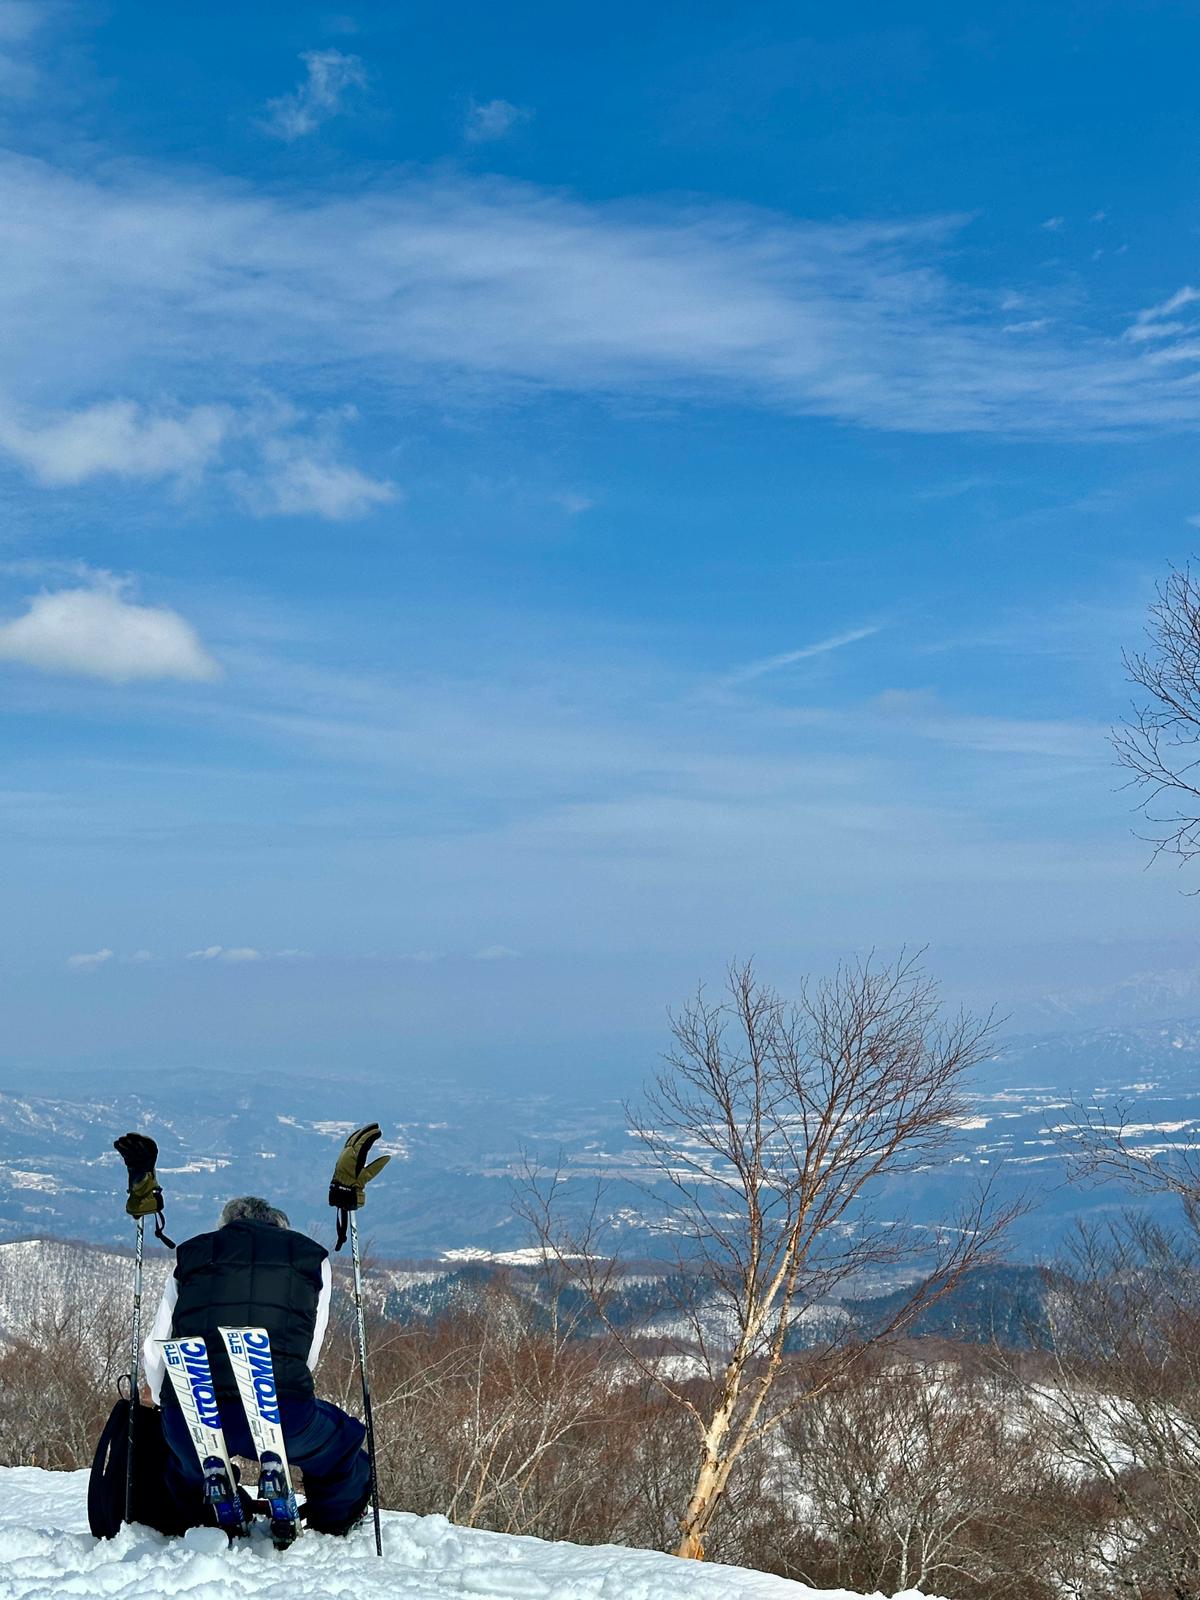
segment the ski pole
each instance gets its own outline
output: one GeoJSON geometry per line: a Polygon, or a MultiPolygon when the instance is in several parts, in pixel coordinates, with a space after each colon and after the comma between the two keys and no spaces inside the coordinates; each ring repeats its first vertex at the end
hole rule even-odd
{"type": "Polygon", "coordinates": [[[136,1231],[131,1339],[130,1384],[124,1522],[129,1523],[133,1521],[134,1466],[137,1408],[140,1403],[138,1380],[141,1334],[141,1314],[145,1217],[154,1216],[155,1236],[169,1248],[175,1247],[164,1231],[163,1194],[154,1170],[159,1150],[154,1140],[146,1135],[130,1132],[112,1142],[126,1166],[128,1179],[127,1213],[135,1219],[136,1231]]]}
{"type": "Polygon", "coordinates": [[[140,1402],[138,1382],[143,1271],[144,1215],[136,1217],[136,1232],[130,1373],[130,1387],[124,1520],[128,1524],[133,1522],[134,1455],[136,1435],[136,1409],[140,1402]]]}
{"type": "Polygon", "coordinates": [[[368,1369],[366,1324],[363,1300],[360,1253],[356,1214],[353,1210],[349,1214],[349,1226],[352,1255],[358,1350],[362,1386],[367,1448],[370,1467],[370,1483],[376,1551],[378,1556],[383,1556],[382,1546],[376,1453],[368,1369]]]}
{"type": "Polygon", "coordinates": [[[361,1262],[356,1212],[365,1201],[366,1186],[388,1163],[390,1156],[384,1154],[368,1164],[367,1155],[382,1135],[378,1123],[370,1123],[356,1130],[349,1136],[337,1160],[329,1191],[329,1203],[336,1209],[337,1223],[336,1251],[342,1248],[349,1232],[352,1249],[354,1294],[359,1362],[361,1376],[376,1550],[378,1556],[383,1556],[376,1451],[369,1382],[365,1312],[362,1291],[361,1262]]]}

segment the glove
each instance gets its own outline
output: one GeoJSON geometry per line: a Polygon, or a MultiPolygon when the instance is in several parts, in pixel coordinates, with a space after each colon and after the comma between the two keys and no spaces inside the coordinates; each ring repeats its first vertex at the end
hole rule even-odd
{"type": "Polygon", "coordinates": [[[158,1184],[155,1171],[158,1149],[154,1139],[136,1133],[128,1133],[114,1141],[114,1146],[125,1162],[128,1174],[128,1195],[126,1210],[129,1215],[136,1217],[155,1214],[162,1210],[162,1191],[158,1184]]]}
{"type": "Polygon", "coordinates": [[[365,1202],[365,1187],[388,1163],[391,1157],[385,1154],[366,1165],[369,1150],[382,1135],[378,1123],[372,1123],[357,1130],[349,1136],[338,1158],[329,1191],[329,1204],[338,1209],[338,1239],[336,1248],[340,1249],[345,1241],[348,1213],[361,1207],[365,1202]]]}
{"type": "Polygon", "coordinates": [[[124,1135],[114,1141],[114,1147],[125,1161],[128,1177],[128,1193],[125,1210],[132,1217],[155,1216],[155,1235],[170,1245],[163,1229],[163,1192],[158,1183],[155,1168],[158,1152],[157,1142],[147,1136],[132,1132],[124,1135]]]}
{"type": "Polygon", "coordinates": [[[350,1210],[360,1208],[365,1202],[365,1185],[381,1171],[391,1158],[386,1154],[367,1165],[363,1165],[371,1148],[381,1136],[380,1125],[372,1123],[359,1129],[349,1136],[336,1164],[329,1194],[329,1203],[333,1206],[350,1210]]]}

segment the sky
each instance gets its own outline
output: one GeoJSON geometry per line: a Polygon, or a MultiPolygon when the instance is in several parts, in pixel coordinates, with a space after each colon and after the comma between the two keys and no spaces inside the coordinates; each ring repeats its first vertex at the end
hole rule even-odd
{"type": "Polygon", "coordinates": [[[1169,3],[949,5],[611,4],[602,15],[564,5],[244,6],[0,0],[0,967],[5,1019],[0,1076],[11,1083],[205,1065],[599,1087],[640,1077],[666,1043],[666,1009],[747,956],[781,989],[865,951],[923,948],[948,997],[1011,1019],[1103,1017],[1151,974],[1198,998],[1194,884],[1150,857],[1107,737],[1130,703],[1121,651],[1137,647],[1156,581],[1192,554],[1200,519],[1200,296],[1196,7],[1169,3]]]}

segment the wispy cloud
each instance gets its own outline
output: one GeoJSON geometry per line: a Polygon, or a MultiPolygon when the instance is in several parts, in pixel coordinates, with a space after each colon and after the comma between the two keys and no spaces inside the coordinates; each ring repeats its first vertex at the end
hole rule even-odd
{"type": "Polygon", "coordinates": [[[578,492],[566,491],[552,497],[554,502],[570,517],[576,517],[595,508],[597,502],[592,497],[578,492]]]}
{"type": "Polygon", "coordinates": [[[277,448],[263,451],[248,419],[264,389],[327,393],[332,373],[361,397],[404,394],[443,413],[459,389],[470,402],[548,390],[730,401],[888,430],[1100,437],[1153,428],[1200,429],[1200,344],[1179,312],[1192,303],[1191,288],[1136,316],[1123,339],[1109,327],[1027,327],[1014,339],[1011,295],[989,307],[952,276],[959,219],[823,224],[715,204],[589,205],[534,186],[432,173],[395,178],[362,193],[293,195],[122,167],[93,177],[0,155],[0,218],[18,246],[0,283],[9,385],[33,387],[62,409],[59,420],[9,419],[6,449],[32,472],[57,483],[118,469],[178,476],[243,448],[263,511],[306,505],[335,518],[385,503],[395,491],[388,479],[299,446],[297,427],[276,428],[277,448]],[[178,397],[167,413],[157,397],[178,397]]]}
{"type": "Polygon", "coordinates": [[[931,690],[886,690],[874,698],[868,710],[891,724],[899,724],[906,734],[989,755],[1028,756],[1095,764],[1110,761],[1106,727],[1081,721],[1012,717],[957,713],[944,705],[931,690]]]}
{"type": "Polygon", "coordinates": [[[113,957],[114,952],[108,948],[103,948],[94,952],[74,954],[67,958],[66,965],[70,970],[83,972],[94,970],[110,961],[113,957]]]}
{"type": "Polygon", "coordinates": [[[118,684],[157,679],[209,682],[221,675],[217,662],[206,652],[193,626],[171,608],[145,606],[128,599],[121,584],[101,581],[92,586],[45,592],[33,597],[23,615],[0,625],[0,661],[23,665],[51,674],[97,678],[118,684]]]}
{"type": "Polygon", "coordinates": [[[305,962],[313,959],[312,953],[304,949],[288,948],[271,951],[249,946],[237,946],[231,947],[215,944],[198,948],[187,953],[185,960],[203,963],[217,962],[234,965],[251,965],[270,961],[305,962]]]}
{"type": "Polygon", "coordinates": [[[38,73],[32,58],[32,48],[35,36],[54,22],[61,8],[54,0],[0,0],[0,96],[22,100],[31,94],[37,85],[38,73]]]}
{"type": "Polygon", "coordinates": [[[242,476],[243,496],[251,508],[261,515],[314,515],[336,522],[364,516],[376,507],[396,502],[400,493],[394,484],[386,480],[373,478],[304,440],[276,439],[265,442],[262,452],[263,468],[258,473],[242,476]]]}
{"type": "Polygon", "coordinates": [[[305,77],[293,92],[269,101],[263,126],[270,134],[287,142],[292,142],[308,135],[342,110],[344,98],[352,89],[364,86],[367,80],[366,70],[361,58],[333,49],[304,52],[300,58],[306,69],[305,77]]]}
{"type": "Polygon", "coordinates": [[[1138,312],[1129,328],[1125,332],[1125,338],[1134,343],[1166,339],[1193,331],[1192,325],[1178,320],[1171,320],[1174,314],[1200,301],[1200,290],[1186,285],[1164,301],[1138,312]]]}
{"type": "Polygon", "coordinates": [[[468,143],[492,142],[505,138],[518,127],[531,119],[533,112],[503,99],[496,98],[485,102],[471,101],[463,123],[463,135],[468,143]]]}
{"type": "Polygon", "coordinates": [[[473,953],[472,960],[486,962],[495,962],[519,959],[520,952],[501,944],[495,944],[481,948],[473,953]]]}
{"type": "Polygon", "coordinates": [[[784,652],[752,662],[728,674],[722,681],[725,686],[732,687],[749,682],[807,660],[825,655],[875,635],[881,631],[880,626],[868,626],[847,631],[797,649],[784,652]]]}

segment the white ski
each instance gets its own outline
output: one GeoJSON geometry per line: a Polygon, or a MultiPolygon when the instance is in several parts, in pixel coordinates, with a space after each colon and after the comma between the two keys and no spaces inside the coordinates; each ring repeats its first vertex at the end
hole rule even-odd
{"type": "Polygon", "coordinates": [[[160,1340],[167,1373],[184,1415],[203,1474],[205,1501],[212,1507],[218,1523],[231,1538],[249,1531],[238,1492],[224,1436],[205,1340],[201,1337],[160,1340]]]}
{"type": "Polygon", "coordinates": [[[260,1466],[259,1496],[268,1503],[273,1540],[280,1549],[294,1541],[302,1531],[282,1430],[269,1335],[264,1328],[220,1328],[260,1466]]]}

